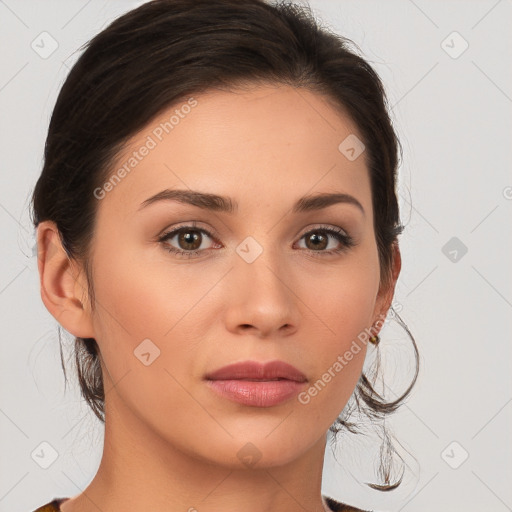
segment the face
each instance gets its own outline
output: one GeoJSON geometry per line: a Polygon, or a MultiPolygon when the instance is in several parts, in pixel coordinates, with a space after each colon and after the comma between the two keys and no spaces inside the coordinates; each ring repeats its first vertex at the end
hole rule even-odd
{"type": "Polygon", "coordinates": [[[101,353],[106,388],[116,383],[115,391],[106,392],[107,411],[128,424],[132,422],[180,451],[225,466],[239,466],[246,450],[259,459],[259,466],[282,464],[292,461],[317,445],[346,404],[362,371],[367,346],[351,350],[354,340],[375,322],[381,306],[379,263],[374,231],[370,183],[364,152],[357,158],[347,158],[338,146],[349,136],[359,135],[356,126],[319,95],[308,91],[268,85],[234,92],[212,91],[170,108],[129,141],[128,149],[115,162],[108,183],[95,193],[98,198],[97,223],[91,250],[92,273],[96,304],[90,318],[101,353]],[[251,361],[265,363],[278,360],[293,366],[304,378],[270,383],[226,380],[213,383],[206,377],[228,364],[251,361]],[[319,194],[345,194],[345,201],[299,208],[297,201],[319,194]],[[229,208],[219,208],[223,201],[208,201],[197,194],[193,200],[171,194],[176,190],[223,196],[229,208]],[[350,361],[343,355],[352,351],[350,361]]]}

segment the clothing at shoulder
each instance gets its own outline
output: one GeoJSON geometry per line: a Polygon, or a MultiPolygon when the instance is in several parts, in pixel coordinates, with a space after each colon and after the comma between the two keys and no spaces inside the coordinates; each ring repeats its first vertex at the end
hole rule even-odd
{"type": "MultiPolygon", "coordinates": [[[[325,496],[325,500],[330,509],[334,512],[372,512],[370,511],[364,511],[360,509],[346,505],[333,499],[329,497],[325,496]]],[[[70,498],[56,498],[48,503],[40,507],[32,512],[60,512],[60,504],[70,498]]]]}
{"type": "Polygon", "coordinates": [[[324,497],[326,502],[330,509],[334,512],[373,512],[371,511],[367,511],[344,504],[324,495],[324,497]]]}
{"type": "Polygon", "coordinates": [[[60,512],[60,504],[70,498],[54,498],[52,501],[34,510],[33,512],[60,512]]]}

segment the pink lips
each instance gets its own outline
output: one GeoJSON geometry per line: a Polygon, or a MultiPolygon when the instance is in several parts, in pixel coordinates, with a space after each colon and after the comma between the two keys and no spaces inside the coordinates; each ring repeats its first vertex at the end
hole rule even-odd
{"type": "Polygon", "coordinates": [[[226,366],[206,375],[207,383],[212,390],[227,399],[246,405],[260,407],[268,407],[279,404],[297,394],[303,387],[307,380],[304,374],[290,364],[276,360],[264,364],[254,361],[247,361],[226,366]]]}

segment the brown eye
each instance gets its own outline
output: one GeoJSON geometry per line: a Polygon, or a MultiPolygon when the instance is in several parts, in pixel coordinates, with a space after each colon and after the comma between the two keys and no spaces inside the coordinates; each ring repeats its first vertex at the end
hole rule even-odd
{"type": "Polygon", "coordinates": [[[334,227],[323,227],[307,232],[301,239],[305,240],[306,249],[307,249],[312,253],[319,253],[317,255],[326,255],[338,253],[348,250],[351,247],[355,245],[354,240],[340,228],[334,227]],[[329,238],[335,239],[338,243],[339,247],[336,248],[336,245],[328,250],[324,250],[329,246],[329,238]]]}
{"type": "Polygon", "coordinates": [[[316,250],[319,249],[325,249],[328,244],[328,237],[324,234],[312,233],[314,234],[307,235],[305,239],[306,241],[306,245],[310,249],[316,250]]]}
{"type": "Polygon", "coordinates": [[[188,250],[197,250],[201,246],[202,236],[198,230],[193,230],[187,229],[186,231],[182,230],[177,236],[178,245],[179,245],[181,249],[188,250]]]}
{"type": "Polygon", "coordinates": [[[158,241],[162,243],[168,251],[182,257],[197,257],[201,252],[205,251],[210,247],[204,247],[204,243],[207,243],[208,239],[213,241],[213,235],[208,231],[190,224],[189,226],[182,226],[164,234],[158,241]]]}
{"type": "MultiPolygon", "coordinates": [[[[207,239],[213,242],[214,236],[210,232],[195,225],[188,225],[179,227],[164,234],[159,240],[169,252],[175,254],[176,256],[190,258],[199,256],[209,248],[203,246],[207,239]]],[[[327,256],[337,254],[345,251],[356,244],[354,241],[345,231],[340,228],[334,227],[320,227],[306,233],[301,238],[301,242],[304,238],[307,251],[316,256],[327,256]],[[336,240],[338,247],[335,242],[330,249],[331,240],[336,240]]]]}

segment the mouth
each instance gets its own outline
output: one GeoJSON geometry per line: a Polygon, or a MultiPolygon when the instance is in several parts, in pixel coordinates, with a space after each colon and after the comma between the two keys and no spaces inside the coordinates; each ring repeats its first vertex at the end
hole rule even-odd
{"type": "MultiPolygon", "coordinates": [[[[280,378],[270,379],[256,379],[243,378],[239,379],[231,379],[233,380],[237,380],[253,382],[267,382],[283,380],[291,380],[289,379],[280,378]]],[[[224,379],[216,379],[218,380],[226,380],[224,379]]],[[[216,380],[215,379],[211,379],[214,380],[216,380]]]]}
{"type": "Polygon", "coordinates": [[[207,384],[215,393],[223,398],[246,406],[261,407],[271,407],[282,403],[290,399],[302,390],[307,379],[305,375],[293,366],[282,361],[274,361],[264,364],[254,361],[247,361],[226,366],[206,375],[207,384]]]}
{"type": "Polygon", "coordinates": [[[262,363],[255,361],[246,361],[232,364],[225,366],[206,375],[206,379],[211,380],[232,380],[265,381],[288,380],[299,382],[306,382],[306,376],[295,367],[283,361],[275,360],[266,363],[262,363]]]}

